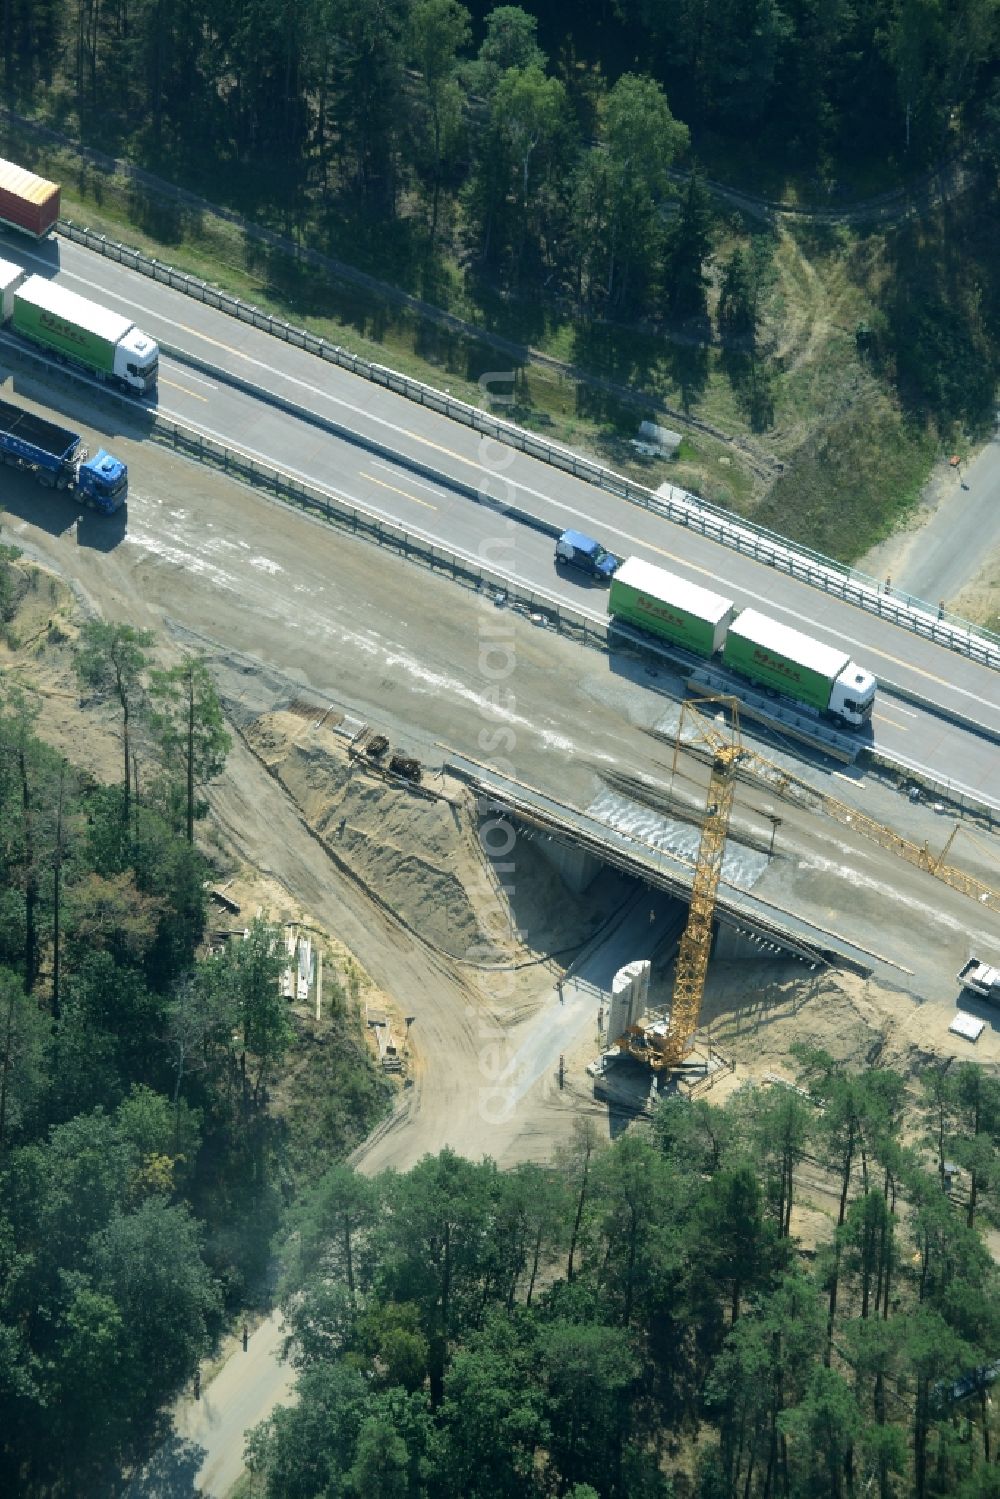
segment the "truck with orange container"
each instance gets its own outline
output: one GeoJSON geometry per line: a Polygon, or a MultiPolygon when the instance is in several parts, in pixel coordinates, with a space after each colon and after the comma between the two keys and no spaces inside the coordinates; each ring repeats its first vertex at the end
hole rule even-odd
{"type": "Polygon", "coordinates": [[[0,158],[0,222],[36,239],[43,239],[53,230],[60,214],[60,187],[13,162],[0,158]]]}

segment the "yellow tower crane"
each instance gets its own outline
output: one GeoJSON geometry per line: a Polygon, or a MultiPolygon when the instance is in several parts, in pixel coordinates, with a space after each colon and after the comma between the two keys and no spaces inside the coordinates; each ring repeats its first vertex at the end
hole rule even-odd
{"type": "Polygon", "coordinates": [[[682,736],[684,713],[688,713],[697,727],[697,737],[707,743],[712,753],[711,770],[688,918],[678,953],[669,1019],[650,1026],[632,1025],[617,1042],[621,1051],[642,1061],[658,1073],[678,1066],[688,1054],[698,1028],[712,940],[713,919],[735,791],[737,769],[744,753],[740,742],[737,699],[728,697],[687,700],[683,705],[677,741],[682,736]],[[696,711],[699,703],[728,706],[731,716],[731,733],[727,739],[724,728],[696,711]]]}

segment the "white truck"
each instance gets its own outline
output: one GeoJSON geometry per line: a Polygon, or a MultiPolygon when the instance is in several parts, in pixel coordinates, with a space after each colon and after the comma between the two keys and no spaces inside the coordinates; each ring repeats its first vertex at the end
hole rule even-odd
{"type": "Polygon", "coordinates": [[[964,989],[994,1004],[1000,1005],[1000,968],[986,963],[972,955],[958,974],[958,980],[964,989]]]}
{"type": "Polygon", "coordinates": [[[19,265],[0,260],[0,314],[13,332],[46,350],[55,360],[76,364],[99,378],[137,397],[152,395],[156,391],[159,352],[157,342],[138,328],[130,317],[103,307],[40,275],[27,275],[19,265]]]}

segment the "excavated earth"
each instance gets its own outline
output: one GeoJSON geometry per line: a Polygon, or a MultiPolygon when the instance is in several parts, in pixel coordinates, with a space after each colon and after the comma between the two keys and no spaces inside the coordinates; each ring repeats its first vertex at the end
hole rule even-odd
{"type": "MultiPolygon", "coordinates": [[[[212,817],[202,836],[222,871],[242,866],[281,890],[322,929],[334,935],[412,1024],[413,1072],[394,1125],[370,1145],[367,1163],[403,1165],[444,1144],[505,1160],[548,1155],[584,1107],[607,1119],[583,1068],[598,1046],[594,1014],[560,1016],[555,979],[585,946],[597,944],[631,891],[624,877],[607,870],[580,896],[565,888],[536,838],[518,837],[508,874],[483,853],[479,814],[468,790],[445,769],[455,751],[503,770],[575,808],[599,812],[680,857],[692,858],[708,779],[703,757],[682,753],[673,767],[679,684],[632,661],[584,649],[439,577],[111,429],[95,409],[87,436],[122,453],[134,479],[125,526],[100,523],[13,475],[7,486],[3,536],[48,571],[26,594],[11,646],[0,646],[0,667],[38,692],[43,733],[99,778],[116,774],[119,749],[111,705],[80,704],[68,657],[76,620],[90,612],[156,629],[162,661],[193,647],[204,651],[237,736],[225,774],[211,792],[212,817]],[[365,724],[421,763],[420,787],[398,783],[348,749],[365,724]],[[516,1107],[502,1122],[488,1116],[491,1080],[510,1052],[531,1059],[516,1107]],[[512,673],[499,687],[483,669],[482,642],[504,629],[512,673]],[[556,1084],[558,1056],[564,1057],[564,1090],[556,1084]]],[[[947,1032],[957,997],[954,975],[971,949],[1000,950],[1000,917],[772,788],[741,782],[733,814],[728,877],[750,883],[759,897],[855,943],[874,978],[820,973],[754,953],[713,966],[704,1003],[713,1043],[737,1062],[736,1078],[786,1069],[789,1042],[807,1038],[849,1056],[894,1055],[912,1070],[931,1053],[997,1058],[997,1030],[991,1021],[975,1049],[947,1032]],[[766,854],[775,814],[783,818],[773,859],[766,854]]],[[[948,823],[867,774],[852,784],[772,749],[769,754],[920,842],[944,843],[948,823]]],[[[981,878],[996,877],[997,845],[983,829],[962,830],[951,856],[981,878]]],[[[669,998],[669,961],[654,976],[654,997],[669,998]]]]}

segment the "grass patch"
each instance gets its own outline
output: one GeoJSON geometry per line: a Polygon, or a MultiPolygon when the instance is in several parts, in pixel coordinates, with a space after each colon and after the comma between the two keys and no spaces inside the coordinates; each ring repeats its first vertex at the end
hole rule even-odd
{"type": "MultiPolygon", "coordinates": [[[[836,557],[853,560],[908,512],[930,464],[933,441],[892,414],[891,401],[858,362],[853,329],[875,307],[884,260],[884,236],[860,234],[843,226],[789,225],[775,240],[776,279],[762,330],[762,356],[751,371],[717,347],[671,338],[652,329],[576,319],[538,302],[508,298],[467,278],[456,262],[444,259],[415,274],[413,259],[402,273],[400,236],[363,234],[345,250],[374,274],[390,278],[516,346],[508,350],[401,300],[391,287],[368,286],[250,237],[235,223],[81,162],[70,149],[38,145],[31,133],[8,127],[4,150],[63,183],[64,214],[297,325],[476,405],[487,404],[478,380],[492,373],[497,396],[513,392],[513,404],[494,402],[494,410],[559,443],[570,446],[650,487],[671,482],[836,557]],[[644,417],[683,428],[684,440],[675,462],[641,457],[631,444],[644,417]],[[851,473],[822,474],[819,455],[850,454],[851,473]],[[573,367],[570,371],[532,360],[517,345],[530,346],[573,367]],[[684,411],[720,435],[683,426],[684,411]]],[[[751,226],[742,216],[720,204],[716,268],[751,226]]],[[[344,226],[320,225],[316,242],[343,249],[344,226]]]]}
{"type": "Polygon", "coordinates": [[[844,562],[852,561],[892,533],[912,511],[936,453],[935,437],[911,426],[874,383],[865,380],[856,403],[813,434],[799,447],[794,465],[781,475],[754,513],[760,524],[844,562]]]}
{"type": "MultiPolygon", "coordinates": [[[[458,266],[448,265],[433,286],[449,310],[507,339],[581,366],[588,374],[618,385],[618,392],[518,356],[468,332],[445,326],[386,293],[365,287],[248,237],[239,225],[131,184],[128,180],[83,163],[69,150],[39,144],[28,133],[9,126],[4,133],[5,152],[62,183],[64,216],[208,282],[283,319],[302,326],[375,362],[384,363],[474,404],[481,404],[480,375],[504,370],[516,377],[516,407],[504,411],[529,429],[606,461],[617,451],[617,466],[641,483],[677,478],[664,463],[651,476],[649,463],[639,463],[629,445],[643,416],[657,413],[657,401],[683,407],[689,399],[690,351],[647,331],[602,324],[592,327],[531,302],[520,302],[477,287],[472,299],[458,266]]],[[[729,488],[706,454],[705,492],[729,488]]],[[[367,267],[374,274],[391,274],[395,265],[375,262],[367,267]]]]}

